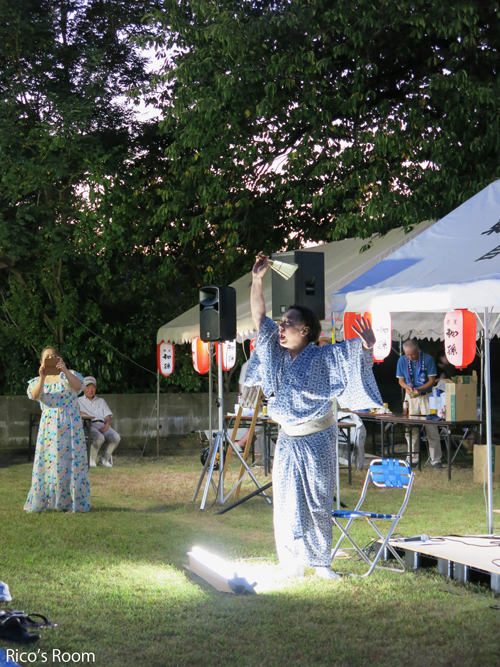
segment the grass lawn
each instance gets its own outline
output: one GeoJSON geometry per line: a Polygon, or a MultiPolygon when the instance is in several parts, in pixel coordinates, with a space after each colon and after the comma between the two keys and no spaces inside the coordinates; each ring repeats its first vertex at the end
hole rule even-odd
{"type": "MultiPolygon", "coordinates": [[[[188,550],[196,543],[226,558],[261,567],[265,575],[277,571],[272,528],[272,509],[258,497],[222,516],[216,516],[217,507],[201,511],[190,502],[201,470],[198,455],[145,459],[117,456],[113,469],[91,469],[92,511],[87,515],[51,513],[27,514],[22,509],[30,486],[31,464],[17,463],[0,468],[0,579],[9,584],[14,600],[6,606],[44,614],[60,627],[41,630],[41,641],[24,649],[0,639],[0,647],[43,652],[48,660],[21,664],[63,664],[53,659],[53,649],[76,654],[94,652],[96,665],[103,667],[224,666],[273,666],[314,665],[355,666],[376,665],[455,666],[500,664],[500,600],[487,588],[456,583],[439,576],[434,570],[400,574],[378,571],[368,579],[347,577],[333,583],[317,579],[309,569],[303,579],[273,582],[260,595],[239,597],[221,594],[183,568],[188,550]]],[[[482,485],[474,484],[472,469],[454,469],[452,482],[447,482],[446,471],[425,470],[417,475],[410,502],[398,530],[405,535],[486,533],[486,518],[482,485]]],[[[343,498],[352,508],[358,497],[365,473],[354,473],[353,486],[348,487],[342,470],[343,498]]],[[[387,510],[392,501],[389,493],[377,491],[372,496],[372,507],[387,510]]],[[[337,570],[362,571],[356,561],[334,561],[337,570]]],[[[495,507],[500,507],[498,490],[494,491],[495,507]]],[[[500,530],[500,515],[495,515],[496,529],[500,530]]]]}

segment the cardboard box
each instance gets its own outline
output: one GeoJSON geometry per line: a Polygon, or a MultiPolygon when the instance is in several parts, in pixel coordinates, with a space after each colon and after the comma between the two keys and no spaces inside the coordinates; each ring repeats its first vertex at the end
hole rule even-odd
{"type": "Polygon", "coordinates": [[[476,387],[477,385],[478,379],[476,371],[474,371],[472,376],[453,376],[452,381],[456,384],[471,384],[476,383],[476,387]]]}
{"type": "MultiPolygon", "coordinates": [[[[482,483],[486,477],[486,468],[485,468],[487,449],[486,445],[474,445],[474,451],[473,455],[474,459],[474,481],[482,483]]],[[[492,476],[493,482],[498,482],[500,479],[500,446],[492,445],[492,476]]]]}
{"type": "Polygon", "coordinates": [[[471,376],[456,376],[450,381],[446,381],[446,421],[477,421],[477,375],[471,376]]]}

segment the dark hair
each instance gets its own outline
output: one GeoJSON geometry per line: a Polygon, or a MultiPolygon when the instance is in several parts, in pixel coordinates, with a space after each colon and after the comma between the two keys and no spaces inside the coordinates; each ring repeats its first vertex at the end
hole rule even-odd
{"type": "Polygon", "coordinates": [[[321,333],[321,326],[320,321],[316,314],[310,309],[301,305],[297,304],[290,306],[289,310],[295,310],[300,313],[300,318],[302,323],[309,328],[308,338],[308,342],[317,342],[321,333]]]}
{"type": "Polygon", "coordinates": [[[47,346],[42,349],[41,353],[40,360],[42,360],[44,352],[48,350],[53,350],[56,354],[58,356],[61,358],[62,358],[62,356],[58,350],[54,346],[50,345],[47,346]]]}

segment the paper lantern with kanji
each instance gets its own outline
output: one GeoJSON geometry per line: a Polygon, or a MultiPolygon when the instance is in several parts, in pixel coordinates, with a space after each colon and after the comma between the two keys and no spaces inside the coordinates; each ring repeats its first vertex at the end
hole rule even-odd
{"type": "Polygon", "coordinates": [[[174,344],[163,341],[157,345],[157,366],[160,373],[166,377],[170,376],[174,371],[175,355],[174,344]]]}
{"type": "Polygon", "coordinates": [[[456,367],[460,369],[465,368],[472,363],[476,354],[476,338],[477,326],[475,314],[465,309],[457,309],[447,313],[444,319],[445,351],[448,361],[456,367]]]}
{"type": "Polygon", "coordinates": [[[391,314],[387,312],[364,312],[364,318],[369,321],[374,332],[376,341],[373,350],[373,355],[375,363],[381,363],[390,354],[392,347],[392,321],[391,314]]]}
{"type": "Polygon", "coordinates": [[[353,339],[358,337],[354,330],[352,328],[353,325],[355,325],[355,321],[361,317],[359,313],[346,312],[344,315],[344,340],[348,340],[353,339]]]}
{"type": "Polygon", "coordinates": [[[222,367],[224,371],[228,371],[235,365],[236,361],[236,341],[234,340],[232,341],[225,341],[221,343],[216,343],[216,356],[217,364],[219,364],[219,349],[222,344],[222,367]]]}
{"type": "Polygon", "coordinates": [[[203,342],[200,337],[195,337],[192,341],[192,358],[195,371],[201,374],[204,374],[208,372],[210,365],[209,343],[203,342]]]}

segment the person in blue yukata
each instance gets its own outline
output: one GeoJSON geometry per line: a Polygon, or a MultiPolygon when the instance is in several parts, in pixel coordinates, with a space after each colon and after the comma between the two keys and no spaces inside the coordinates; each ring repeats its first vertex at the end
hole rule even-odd
{"type": "MultiPolygon", "coordinates": [[[[435,383],[437,374],[436,367],[433,357],[421,351],[416,340],[406,340],[403,344],[404,354],[398,361],[396,374],[400,385],[406,392],[406,399],[409,405],[409,416],[424,416],[429,414],[429,396],[435,383]]],[[[432,467],[437,470],[442,468],[442,453],[440,441],[439,430],[436,425],[425,426],[432,467]]],[[[411,439],[414,456],[411,464],[416,464],[418,460],[418,426],[411,429],[411,439]]],[[[406,436],[409,448],[410,442],[410,430],[406,436]]]]}
{"type": "Polygon", "coordinates": [[[258,334],[256,346],[248,366],[245,382],[249,386],[261,385],[264,396],[275,396],[268,413],[280,426],[273,466],[273,498],[275,539],[280,564],[286,576],[303,576],[305,566],[315,568],[316,574],[323,578],[339,578],[330,568],[332,537],[332,513],[335,484],[335,425],[331,405],[334,397],[353,410],[379,407],[383,404],[372,372],[375,337],[369,323],[362,318],[357,323],[358,339],[346,341],[339,345],[316,346],[321,331],[320,322],[313,312],[299,305],[291,306],[278,325],[267,317],[261,280],[268,268],[268,257],[259,252],[252,273],[251,304],[252,315],[258,334]]]}

